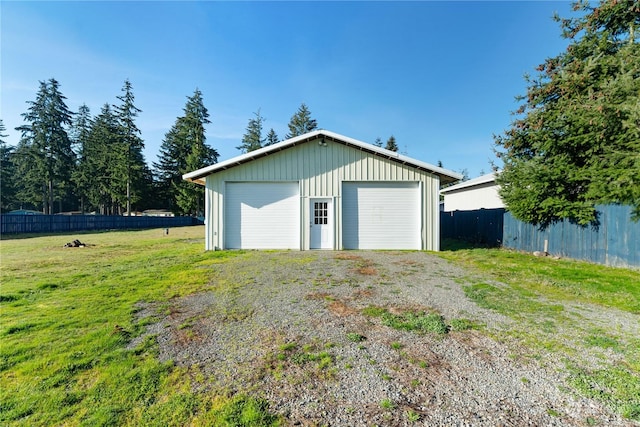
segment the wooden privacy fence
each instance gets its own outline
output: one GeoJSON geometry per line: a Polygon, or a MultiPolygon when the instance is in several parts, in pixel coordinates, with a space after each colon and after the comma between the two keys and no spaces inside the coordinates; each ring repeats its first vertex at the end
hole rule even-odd
{"type": "Polygon", "coordinates": [[[508,213],[504,214],[503,243],[505,247],[531,252],[544,250],[546,239],[548,246],[548,252],[553,255],[576,259],[580,259],[611,266],[628,267],[640,267],[640,222],[631,221],[631,207],[616,205],[597,205],[599,225],[582,227],[565,220],[549,226],[545,230],[541,230],[537,227],[521,222],[508,213]]]}
{"type": "Polygon", "coordinates": [[[440,212],[440,222],[441,238],[457,239],[488,246],[497,246],[501,245],[503,236],[503,221],[505,209],[502,208],[498,209],[484,209],[469,211],[440,212]]]}
{"type": "Polygon", "coordinates": [[[194,217],[177,217],[125,216],[79,215],[0,215],[0,234],[46,233],[100,230],[123,229],[137,229],[178,227],[204,224],[202,220],[194,217]]]}
{"type": "Polygon", "coordinates": [[[564,221],[551,225],[542,231],[536,226],[519,221],[503,209],[487,209],[467,211],[441,212],[441,238],[452,238],[490,246],[499,246],[529,252],[545,250],[545,240],[547,250],[550,254],[568,258],[579,259],[611,266],[628,267],[640,267],[640,222],[631,221],[631,207],[616,205],[598,205],[598,225],[584,227],[564,221]]]}

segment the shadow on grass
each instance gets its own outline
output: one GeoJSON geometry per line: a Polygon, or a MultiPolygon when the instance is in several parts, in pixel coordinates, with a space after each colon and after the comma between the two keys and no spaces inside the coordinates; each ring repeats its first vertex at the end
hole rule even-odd
{"type": "Polygon", "coordinates": [[[443,251],[454,251],[474,249],[483,248],[483,249],[490,248],[494,248],[499,246],[489,245],[485,243],[475,242],[471,242],[463,240],[447,238],[441,239],[440,250],[443,251]]]}
{"type": "Polygon", "coordinates": [[[66,230],[43,232],[24,233],[10,234],[6,233],[0,234],[0,241],[13,240],[22,240],[45,237],[63,237],[88,235],[97,234],[104,234],[116,232],[142,232],[157,229],[164,233],[166,229],[178,228],[180,227],[154,227],[150,228],[142,228],[144,229],[136,228],[128,229],[124,228],[120,229],[106,229],[84,230],[79,230],[75,231],[66,230]]]}

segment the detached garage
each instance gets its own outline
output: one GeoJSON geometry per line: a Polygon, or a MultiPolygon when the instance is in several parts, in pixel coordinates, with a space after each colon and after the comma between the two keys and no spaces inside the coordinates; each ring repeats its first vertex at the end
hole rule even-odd
{"type": "Polygon", "coordinates": [[[363,142],[327,131],[321,130],[296,137],[184,175],[184,179],[205,186],[206,246],[207,250],[226,249],[402,249],[439,250],[439,185],[459,180],[462,175],[363,142]]]}

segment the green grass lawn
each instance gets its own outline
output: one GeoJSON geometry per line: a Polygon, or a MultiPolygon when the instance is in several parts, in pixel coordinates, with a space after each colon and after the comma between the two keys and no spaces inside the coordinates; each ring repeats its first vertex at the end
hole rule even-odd
{"type": "Polygon", "coordinates": [[[471,267],[479,273],[487,273],[494,279],[537,293],[543,294],[550,299],[583,302],[609,307],[613,307],[636,314],[640,314],[640,271],[621,268],[616,268],[585,262],[566,259],[557,260],[550,257],[536,257],[515,251],[481,248],[446,250],[450,247],[455,248],[455,243],[445,242],[441,256],[466,267],[471,267]]]}
{"type": "Polygon", "coordinates": [[[203,227],[172,228],[168,237],[160,230],[132,231],[6,239],[0,242],[1,265],[0,314],[0,425],[181,425],[190,424],[227,425],[226,420],[237,418],[251,421],[246,425],[271,425],[277,421],[262,409],[262,403],[240,396],[197,395],[191,392],[189,377],[170,363],[160,363],[156,358],[157,348],[153,340],[145,341],[132,351],[125,348],[131,337],[138,335],[143,325],[133,323],[138,301],[161,301],[198,291],[208,284],[210,273],[206,267],[238,253],[204,251],[203,227]],[[77,238],[90,246],[83,248],[63,248],[63,244],[77,238]]]}
{"type": "Polygon", "coordinates": [[[638,326],[640,320],[640,271],[609,267],[575,260],[538,257],[510,250],[460,247],[459,242],[445,242],[439,256],[468,269],[470,275],[464,287],[467,296],[481,306],[498,312],[516,321],[510,329],[495,335],[497,339],[510,339],[524,345],[532,358],[553,358],[564,362],[570,385],[576,393],[603,401],[627,418],[640,421],[640,337],[624,331],[612,323],[608,325],[591,321],[589,312],[578,312],[572,308],[577,303],[583,303],[594,313],[612,309],[621,311],[638,326]],[[597,367],[593,362],[593,357],[598,360],[597,367]]]}
{"type": "MultiPolygon", "coordinates": [[[[204,252],[203,227],[172,228],[168,237],[160,229],[152,230],[9,238],[0,241],[0,425],[133,425],[137,426],[200,425],[277,425],[280,421],[270,413],[265,402],[245,396],[193,392],[190,377],[198,374],[157,360],[158,346],[151,337],[132,349],[126,348],[132,337],[140,335],[145,325],[135,321],[139,302],[161,302],[209,288],[213,267],[229,257],[251,255],[243,252],[204,252]],[[88,244],[86,248],[63,248],[64,244],[77,238],[88,244]]],[[[563,308],[566,302],[577,301],[604,308],[613,307],[635,316],[639,313],[640,273],[563,260],[541,259],[497,249],[442,251],[441,256],[470,269],[470,277],[464,284],[467,295],[481,305],[517,320],[508,335],[526,345],[533,353],[546,351],[564,360],[576,392],[605,401],[629,418],[640,419],[640,341],[616,330],[582,325],[563,308]],[[581,364],[577,348],[603,355],[602,365],[597,369],[581,364]],[[571,349],[561,339],[566,324],[574,321],[576,333],[569,338],[580,344],[571,349]],[[605,356],[613,352],[616,362],[609,363],[605,356]]]]}

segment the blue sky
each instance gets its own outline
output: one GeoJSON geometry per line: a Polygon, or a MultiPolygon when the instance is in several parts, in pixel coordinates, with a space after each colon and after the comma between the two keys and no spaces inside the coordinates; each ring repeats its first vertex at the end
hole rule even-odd
{"type": "Polygon", "coordinates": [[[458,171],[466,168],[471,178],[491,169],[493,134],[501,134],[513,119],[510,113],[518,107],[514,96],[526,93],[525,73],[535,74],[535,67],[547,57],[560,53],[567,46],[552,15],[571,16],[569,1],[506,2],[464,1],[382,2],[180,2],[158,1],[128,2],[15,2],[1,1],[0,112],[12,145],[20,139],[15,127],[23,124],[20,114],[26,111],[26,101],[34,100],[39,81],[56,77],[72,111],[85,102],[95,116],[104,103],[116,103],[125,79],[132,81],[137,106],[143,110],[136,121],[146,145],[145,154],[148,163],[155,161],[163,137],[181,113],[187,98],[199,87],[213,122],[207,127],[207,142],[219,151],[221,161],[235,156],[248,121],[258,109],[266,119],[264,133],[273,128],[283,139],[290,118],[304,101],[321,128],[367,142],[394,135],[403,154],[433,164],[440,160],[446,168],[458,171]]]}

